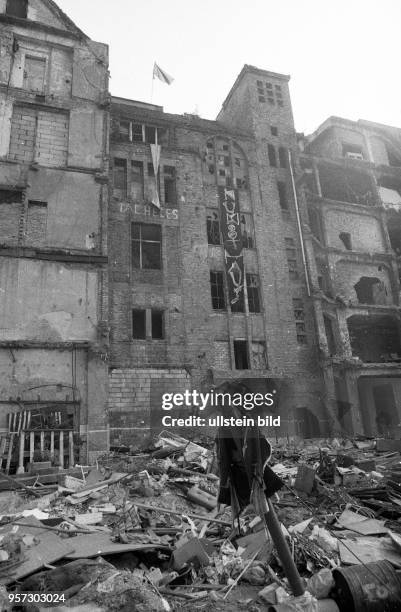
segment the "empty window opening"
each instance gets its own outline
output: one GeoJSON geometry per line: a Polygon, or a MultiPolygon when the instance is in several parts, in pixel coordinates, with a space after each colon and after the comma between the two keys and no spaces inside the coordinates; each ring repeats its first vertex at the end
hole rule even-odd
{"type": "Polygon", "coordinates": [[[247,289],[248,301],[248,309],[250,313],[259,313],[261,309],[260,308],[259,280],[259,276],[255,274],[246,274],[247,289]]]}
{"type": "Polygon", "coordinates": [[[248,344],[246,340],[234,340],[234,351],[235,365],[235,369],[242,370],[249,369],[248,344]]]}
{"type": "Polygon", "coordinates": [[[400,167],[401,165],[401,156],[391,147],[387,145],[386,144],[386,148],[388,160],[388,164],[391,166],[400,167]]]}
{"type": "Polygon", "coordinates": [[[171,166],[164,166],[164,181],[165,199],[165,203],[171,205],[176,205],[177,201],[176,184],[176,171],[175,167],[171,166]]]}
{"type": "Polygon", "coordinates": [[[152,339],[164,339],[164,312],[159,310],[155,310],[151,309],[151,335],[152,339]]]}
{"type": "Polygon", "coordinates": [[[134,268],[145,269],[162,269],[161,248],[161,225],[151,224],[132,223],[132,264],[134,268]]]}
{"type": "Polygon", "coordinates": [[[323,243],[323,236],[322,223],[320,211],[312,206],[310,206],[308,210],[310,226],[313,236],[323,243]]]}
{"type": "Polygon", "coordinates": [[[352,250],[352,247],[351,234],[346,232],[341,232],[339,235],[339,237],[342,242],[343,243],[346,250],[352,250]]]}
{"type": "Polygon", "coordinates": [[[352,352],[353,355],[358,357],[365,363],[375,363],[397,361],[401,361],[401,347],[398,323],[394,318],[388,315],[382,316],[358,315],[354,315],[348,318],[347,322],[352,352]]]}
{"type": "Polygon", "coordinates": [[[242,236],[243,248],[247,248],[251,249],[255,247],[254,230],[253,219],[252,214],[248,213],[240,213],[240,220],[241,230],[242,236]]]}
{"type": "Polygon", "coordinates": [[[257,369],[259,370],[268,368],[267,362],[266,345],[264,341],[252,341],[251,346],[251,369],[257,369]]]}
{"type": "Polygon", "coordinates": [[[113,185],[114,189],[117,189],[122,191],[125,196],[127,184],[127,160],[119,158],[114,158],[113,171],[113,185]]]}
{"type": "Polygon", "coordinates": [[[0,204],[18,203],[22,203],[23,197],[23,193],[22,191],[14,190],[10,190],[0,189],[0,204]]]}
{"type": "Polygon", "coordinates": [[[296,434],[304,438],[317,438],[321,436],[319,421],[315,414],[311,410],[306,407],[296,408],[295,415],[296,434]]]}
{"type": "Polygon", "coordinates": [[[211,292],[212,306],[213,310],[225,310],[226,308],[224,289],[224,285],[223,272],[219,271],[210,271],[210,280],[211,292]]]}
{"type": "Polygon", "coordinates": [[[128,142],[132,140],[131,131],[131,122],[122,120],[118,123],[113,125],[113,137],[117,140],[121,142],[128,142]]]}
{"type": "Polygon", "coordinates": [[[364,155],[362,147],[353,144],[347,143],[343,143],[342,148],[342,153],[343,157],[346,157],[351,159],[362,160],[364,159],[364,155]]]}
{"type": "Polygon", "coordinates": [[[146,309],[134,309],[132,312],[132,337],[135,339],[146,339],[146,309]]]}
{"type": "Polygon", "coordinates": [[[277,165],[276,151],[274,146],[272,144],[268,144],[268,151],[269,163],[271,167],[276,167],[277,165]]]}
{"type": "Polygon", "coordinates": [[[365,205],[371,205],[375,204],[374,187],[371,179],[369,175],[363,172],[352,169],[340,167],[328,164],[323,164],[319,166],[319,176],[323,197],[334,200],[365,205]]]}
{"type": "Polygon", "coordinates": [[[299,278],[298,270],[297,257],[297,251],[294,240],[291,238],[285,238],[285,243],[287,260],[289,272],[289,276],[291,280],[295,280],[299,278]]]}
{"type": "Polygon", "coordinates": [[[220,245],[221,243],[220,224],[218,211],[215,209],[207,209],[207,230],[208,244],[215,245],[220,245]]]}
{"type": "Polygon", "coordinates": [[[271,135],[274,136],[278,136],[278,128],[276,126],[272,126],[270,127],[271,135]]]}
{"type": "Polygon", "coordinates": [[[334,356],[336,353],[336,345],[334,332],[333,325],[333,321],[329,316],[323,315],[324,324],[327,343],[328,351],[330,356],[334,356]]]}
{"type": "Polygon", "coordinates": [[[215,148],[214,147],[213,141],[209,141],[206,143],[206,147],[211,149],[215,148]]]}
{"type": "Polygon", "coordinates": [[[155,144],[156,142],[156,137],[157,131],[156,133],[156,128],[152,126],[145,126],[145,141],[146,143],[155,144]]]}
{"type": "Polygon", "coordinates": [[[388,228],[389,237],[391,246],[397,256],[401,256],[401,216],[397,216],[397,218],[393,217],[393,218],[389,219],[387,228],[388,228]]]}
{"type": "Polygon", "coordinates": [[[6,14],[16,17],[23,18],[27,18],[28,0],[7,0],[6,7],[6,14]]]}
{"type": "Polygon", "coordinates": [[[144,173],[143,162],[139,161],[131,161],[131,196],[133,200],[143,200],[144,196],[144,173]]]}
{"type": "Polygon", "coordinates": [[[288,210],[288,202],[287,197],[286,186],[284,182],[278,180],[277,184],[279,199],[280,206],[282,210],[288,210]]]}
{"type": "Polygon", "coordinates": [[[387,291],[383,282],[379,279],[375,277],[361,277],[357,283],[354,286],[359,303],[364,304],[386,304],[387,300],[387,291]]]}
{"type": "Polygon", "coordinates": [[[307,338],[305,320],[305,313],[303,300],[299,298],[293,298],[293,307],[296,329],[297,342],[301,345],[307,345],[307,338]]]}
{"type": "Polygon", "coordinates": [[[44,92],[46,65],[46,59],[36,57],[26,56],[24,70],[23,87],[28,90],[41,94],[44,92]]]}
{"type": "Polygon", "coordinates": [[[279,147],[279,151],[278,149],[279,155],[279,159],[280,167],[285,168],[287,168],[288,164],[288,156],[287,149],[284,147],[279,147]]]}
{"type": "Polygon", "coordinates": [[[375,416],[377,434],[385,436],[392,436],[398,429],[397,407],[393,385],[391,384],[378,384],[373,386],[372,392],[376,415],[375,416]]]}

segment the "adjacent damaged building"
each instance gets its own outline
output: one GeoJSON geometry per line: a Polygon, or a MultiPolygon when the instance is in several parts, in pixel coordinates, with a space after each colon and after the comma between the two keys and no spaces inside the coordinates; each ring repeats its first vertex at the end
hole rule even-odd
{"type": "MultiPolygon", "coordinates": [[[[253,393],[275,392],[281,397],[272,414],[280,415],[281,425],[274,431],[278,435],[316,436],[328,431],[329,417],[326,410],[322,371],[318,360],[313,305],[306,266],[306,253],[299,216],[305,201],[296,198],[295,177],[301,174],[297,159],[297,146],[287,76],[245,65],[226,99],[216,122],[194,116],[166,114],[160,106],[112,97],[110,145],[111,194],[109,211],[110,361],[110,441],[114,445],[130,441],[161,424],[163,393],[177,393],[193,389],[204,392],[226,381],[239,380],[253,393]]],[[[192,414],[191,407],[182,407],[181,414],[192,414]]]]}
{"type": "Polygon", "coordinates": [[[92,41],[50,0],[0,0],[0,407],[0,429],[9,434],[2,453],[19,440],[19,469],[27,460],[51,458],[66,466],[79,459],[86,461],[107,447],[105,412],[107,400],[107,291],[108,119],[108,47],[92,41]]]}
{"type": "Polygon", "coordinates": [[[401,327],[400,310],[401,226],[401,130],[367,121],[351,121],[331,116],[311,137],[304,141],[304,152],[301,161],[305,173],[299,180],[300,189],[307,200],[312,249],[308,252],[320,354],[325,381],[327,404],[337,431],[344,434],[351,432],[371,436],[400,437],[401,409],[401,327]]]}

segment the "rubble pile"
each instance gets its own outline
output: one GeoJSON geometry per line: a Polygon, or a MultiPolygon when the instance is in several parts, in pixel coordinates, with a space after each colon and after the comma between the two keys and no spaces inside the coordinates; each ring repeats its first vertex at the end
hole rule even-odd
{"type": "Polygon", "coordinates": [[[62,482],[51,494],[38,483],[17,492],[3,491],[0,500],[0,609],[41,610],[47,608],[63,610],[177,610],[193,606],[198,609],[315,610],[348,611],[369,603],[369,610],[397,610],[401,604],[401,457],[399,450],[380,450],[380,441],[322,440],[277,443],[269,466],[285,482],[274,504],[281,528],[305,587],[304,595],[294,597],[282,562],[264,521],[251,504],[233,522],[231,507],[218,505],[219,478],[213,440],[190,440],[162,432],[150,448],[111,453],[98,460],[97,466],[81,472],[81,479],[64,473],[62,482]],[[25,604],[20,597],[31,592],[37,598],[25,604]]]}

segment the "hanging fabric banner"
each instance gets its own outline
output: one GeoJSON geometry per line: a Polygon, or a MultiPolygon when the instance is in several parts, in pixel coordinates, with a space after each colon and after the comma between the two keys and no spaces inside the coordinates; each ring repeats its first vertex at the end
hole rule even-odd
{"type": "Polygon", "coordinates": [[[238,310],[243,310],[244,304],[244,271],[243,248],[240,220],[240,214],[237,191],[228,189],[222,186],[218,186],[220,209],[220,225],[225,255],[225,262],[229,301],[231,306],[235,305],[238,310]]]}
{"type": "Polygon", "coordinates": [[[154,185],[151,186],[151,201],[156,207],[160,209],[160,201],[158,185],[158,181],[159,181],[158,177],[160,161],[161,146],[157,144],[150,144],[154,173],[154,185]]]}

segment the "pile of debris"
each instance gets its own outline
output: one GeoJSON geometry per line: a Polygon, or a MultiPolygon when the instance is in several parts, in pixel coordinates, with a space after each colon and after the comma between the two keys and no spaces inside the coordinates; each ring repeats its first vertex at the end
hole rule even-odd
{"type": "Polygon", "coordinates": [[[99,460],[95,468],[74,470],[74,477],[64,472],[62,481],[52,493],[38,483],[20,489],[21,493],[3,492],[0,498],[0,610],[12,610],[15,605],[30,611],[48,608],[74,610],[90,604],[89,610],[177,610],[191,605],[199,609],[231,610],[235,608],[262,610],[348,611],[369,604],[369,610],[399,610],[401,603],[401,458],[399,450],[380,451],[380,444],[371,441],[329,440],[277,445],[270,463],[273,470],[285,483],[274,503],[283,534],[304,585],[304,593],[295,598],[282,560],[263,519],[250,504],[233,523],[231,507],[218,505],[219,477],[213,440],[191,441],[163,431],[151,447],[141,451],[113,452],[99,460]]]}

